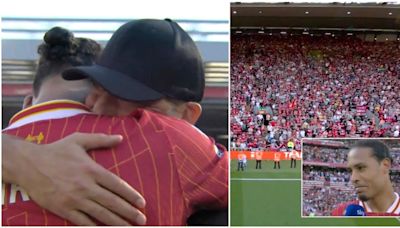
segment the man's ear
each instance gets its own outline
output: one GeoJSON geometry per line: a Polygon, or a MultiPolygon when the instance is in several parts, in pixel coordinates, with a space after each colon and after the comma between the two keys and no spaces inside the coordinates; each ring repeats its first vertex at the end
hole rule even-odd
{"type": "Polygon", "coordinates": [[[23,104],[22,109],[25,109],[31,106],[32,106],[33,99],[33,95],[29,95],[25,96],[25,97],[23,101],[23,104]]]}
{"type": "Polygon", "coordinates": [[[185,104],[185,110],[184,110],[182,119],[183,119],[194,125],[197,121],[199,118],[202,112],[202,108],[200,104],[195,102],[188,102],[186,103],[185,104]]]}
{"type": "Polygon", "coordinates": [[[381,161],[381,165],[383,166],[384,172],[385,174],[389,174],[391,167],[391,163],[390,159],[386,158],[381,161]]]}

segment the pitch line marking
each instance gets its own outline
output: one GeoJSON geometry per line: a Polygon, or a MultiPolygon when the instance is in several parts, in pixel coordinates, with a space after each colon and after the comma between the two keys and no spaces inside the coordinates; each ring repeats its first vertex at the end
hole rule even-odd
{"type": "Polygon", "coordinates": [[[229,180],[238,181],[301,181],[301,179],[282,178],[232,178],[229,180]]]}

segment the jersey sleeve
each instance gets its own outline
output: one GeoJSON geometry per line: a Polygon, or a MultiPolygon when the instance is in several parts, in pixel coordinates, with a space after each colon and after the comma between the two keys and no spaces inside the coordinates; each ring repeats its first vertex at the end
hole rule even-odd
{"type": "Polygon", "coordinates": [[[185,122],[178,129],[177,126],[169,129],[171,135],[170,140],[172,144],[174,156],[181,186],[185,199],[189,208],[194,209],[219,209],[228,207],[228,154],[223,146],[216,145],[214,141],[192,125],[185,122]]]}
{"type": "Polygon", "coordinates": [[[331,216],[343,216],[343,210],[342,212],[338,206],[337,208],[336,208],[331,212],[331,216]]]}
{"type": "Polygon", "coordinates": [[[345,204],[341,204],[336,207],[331,213],[331,216],[344,216],[345,212],[345,209],[348,204],[349,203],[343,203],[345,204]]]}

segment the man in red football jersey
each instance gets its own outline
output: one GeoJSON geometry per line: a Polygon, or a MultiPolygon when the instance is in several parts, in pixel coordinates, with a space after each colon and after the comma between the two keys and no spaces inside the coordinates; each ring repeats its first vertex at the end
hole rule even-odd
{"type": "MultiPolygon", "coordinates": [[[[86,104],[90,106],[94,112],[112,115],[121,115],[125,117],[115,118],[88,114],[84,106],[72,101],[51,101],[36,105],[17,114],[11,121],[7,133],[19,136],[37,143],[50,143],[74,132],[101,132],[109,134],[121,134],[124,138],[121,144],[107,153],[91,153],[92,157],[106,168],[112,171],[141,192],[148,202],[144,211],[147,216],[149,225],[184,225],[189,215],[200,208],[227,208],[227,159],[222,150],[217,148],[211,140],[192,125],[200,115],[201,108],[197,102],[201,99],[204,88],[204,74],[200,56],[191,39],[177,24],[169,20],[162,21],[152,20],[141,20],[125,24],[113,35],[97,65],[92,68],[72,69],[64,75],[70,78],[87,76],[97,83],[87,100],[86,104]],[[187,120],[188,122],[166,116],[165,114],[187,120]],[[52,116],[65,117],[49,119],[48,113],[52,116]],[[47,111],[45,117],[41,111],[47,111]]],[[[56,225],[65,224],[65,221],[41,209],[19,190],[11,186],[5,194],[6,200],[3,210],[3,224],[27,224],[56,225]],[[15,196],[18,191],[22,193],[20,199],[15,196]]],[[[97,202],[86,210],[96,210],[101,202],[97,202]]],[[[90,224],[90,219],[86,218],[85,224],[90,224]]],[[[78,212],[84,218],[84,213],[78,212]]]]}
{"type": "Polygon", "coordinates": [[[364,208],[366,216],[400,216],[400,203],[399,194],[394,191],[389,174],[392,162],[389,149],[385,144],[378,140],[370,139],[358,141],[350,150],[348,156],[348,166],[351,172],[351,181],[355,188],[357,193],[358,199],[351,202],[344,203],[338,206],[332,213],[333,216],[342,216],[346,215],[346,208],[350,205],[358,205],[364,208]]]}

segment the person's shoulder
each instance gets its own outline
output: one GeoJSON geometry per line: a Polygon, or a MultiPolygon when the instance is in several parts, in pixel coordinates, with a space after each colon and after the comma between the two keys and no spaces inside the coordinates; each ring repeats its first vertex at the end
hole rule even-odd
{"type": "Polygon", "coordinates": [[[354,201],[350,201],[338,204],[335,208],[333,211],[332,209],[331,216],[344,216],[345,210],[346,209],[348,205],[353,204],[358,204],[358,201],[356,200],[352,200],[354,201]]]}
{"type": "Polygon", "coordinates": [[[170,122],[179,122],[180,120],[180,119],[170,116],[166,115],[162,113],[151,110],[140,108],[131,113],[130,116],[135,118],[136,119],[144,119],[149,120],[147,119],[156,120],[160,120],[170,122]]]}
{"type": "Polygon", "coordinates": [[[126,116],[118,116],[117,119],[120,120],[134,120],[140,123],[143,125],[150,123],[154,125],[164,125],[167,123],[179,122],[179,119],[170,116],[154,111],[142,108],[138,108],[126,116]]]}
{"type": "Polygon", "coordinates": [[[151,126],[156,129],[164,131],[167,135],[174,135],[174,137],[189,138],[192,140],[203,140],[205,142],[214,141],[203,132],[195,126],[185,120],[170,116],[164,115],[164,114],[144,109],[139,109],[131,114],[139,123],[141,125],[147,125],[151,126]]]}
{"type": "Polygon", "coordinates": [[[154,124],[164,129],[169,131],[172,130],[188,133],[192,132],[198,134],[203,134],[204,136],[204,133],[196,127],[185,120],[177,118],[172,116],[168,116],[164,114],[144,109],[140,111],[143,113],[141,114],[143,119],[149,120],[154,124]]]}

